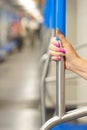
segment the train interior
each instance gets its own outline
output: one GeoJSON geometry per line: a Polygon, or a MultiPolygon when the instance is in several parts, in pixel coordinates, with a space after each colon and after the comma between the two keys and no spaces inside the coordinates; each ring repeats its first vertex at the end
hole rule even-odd
{"type": "MultiPolygon", "coordinates": [[[[56,83],[55,81],[56,65],[54,61],[50,60],[45,77],[43,76],[46,62],[49,56],[48,51],[49,46],[52,35],[52,30],[45,25],[44,20],[44,9],[46,1],[47,0],[0,0],[0,130],[38,130],[41,128],[42,124],[41,98],[42,97],[41,88],[44,84],[46,91],[45,99],[46,101],[45,105],[46,113],[46,121],[55,115],[56,95],[56,83]],[[45,82],[42,84],[43,77],[45,82]]],[[[67,38],[76,50],[80,56],[87,60],[87,28],[86,30],[87,24],[87,0],[80,1],[78,0],[67,0],[66,17],[66,36],[67,38]]],[[[71,72],[66,71],[65,86],[66,112],[73,110],[77,108],[83,107],[87,105],[87,81],[76,75],[71,72]]],[[[87,130],[87,117],[83,117],[83,118],[72,121],[55,127],[51,130],[78,130],[76,129],[83,130],[87,130]]]]}

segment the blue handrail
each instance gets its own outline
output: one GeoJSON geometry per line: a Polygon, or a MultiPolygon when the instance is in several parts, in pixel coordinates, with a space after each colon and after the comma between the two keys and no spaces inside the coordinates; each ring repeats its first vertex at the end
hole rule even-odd
{"type": "Polygon", "coordinates": [[[60,30],[62,34],[64,34],[65,37],[66,31],[66,0],[56,0],[56,29],[59,29],[60,30]]]}
{"type": "Polygon", "coordinates": [[[46,2],[44,8],[44,24],[45,24],[47,28],[55,29],[59,29],[65,36],[66,30],[66,0],[46,0],[46,2]]]}

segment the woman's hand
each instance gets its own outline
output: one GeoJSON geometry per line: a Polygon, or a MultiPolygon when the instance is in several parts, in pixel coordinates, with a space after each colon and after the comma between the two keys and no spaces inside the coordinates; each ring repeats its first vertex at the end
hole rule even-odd
{"type": "Polygon", "coordinates": [[[55,37],[53,39],[52,37],[51,44],[49,47],[49,52],[52,57],[52,60],[59,61],[61,60],[61,56],[64,56],[65,58],[65,65],[66,69],[70,70],[70,69],[73,64],[73,62],[74,62],[80,57],[78,55],[70,43],[68,42],[60,31],[57,31],[57,35],[60,40],[58,42],[55,37]],[[61,46],[62,44],[62,48],[61,46]]]}

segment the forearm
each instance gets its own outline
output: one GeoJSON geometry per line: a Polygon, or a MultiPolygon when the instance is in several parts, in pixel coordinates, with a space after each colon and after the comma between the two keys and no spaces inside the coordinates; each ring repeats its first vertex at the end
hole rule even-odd
{"type": "Polygon", "coordinates": [[[87,80],[87,61],[79,57],[80,58],[78,58],[71,64],[70,69],[71,71],[79,75],[85,79],[87,80]]]}

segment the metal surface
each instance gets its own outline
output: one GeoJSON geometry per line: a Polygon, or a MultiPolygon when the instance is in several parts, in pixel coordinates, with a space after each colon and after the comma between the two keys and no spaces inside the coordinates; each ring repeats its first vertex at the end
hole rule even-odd
{"type": "MultiPolygon", "coordinates": [[[[46,83],[50,83],[48,82],[52,83],[50,82],[56,82],[56,76],[51,76],[53,77],[47,77],[46,79],[46,83]]],[[[71,75],[67,75],[66,78],[66,80],[75,79],[80,77],[74,74],[71,75]]]]}
{"type": "MultiPolygon", "coordinates": [[[[65,113],[65,76],[64,65],[64,61],[63,57],[61,57],[61,61],[58,61],[56,64],[56,108],[57,106],[56,111],[56,113],[59,117],[60,119],[65,113]]],[[[59,29],[62,33],[65,37],[66,27],[66,23],[65,25],[66,21],[66,0],[56,0],[56,12],[55,10],[56,16],[56,29],[59,29]]],[[[60,43],[60,47],[62,47],[61,41],[60,43]]],[[[57,40],[59,40],[58,38],[57,36],[57,40]]]]}
{"type": "Polygon", "coordinates": [[[50,56],[49,56],[45,63],[44,68],[42,75],[41,88],[41,109],[42,113],[41,111],[42,115],[42,124],[44,124],[46,120],[46,115],[45,102],[45,90],[46,92],[45,88],[46,90],[45,85],[46,82],[45,81],[46,76],[47,76],[49,64],[50,60],[50,56]]]}
{"type": "Polygon", "coordinates": [[[56,63],[56,113],[59,117],[60,119],[65,113],[65,86],[64,88],[65,83],[64,72],[65,74],[64,69],[64,61],[62,57],[62,60],[56,63]]]}
{"type": "Polygon", "coordinates": [[[75,110],[70,112],[66,114],[62,117],[61,118],[57,116],[54,117],[47,121],[40,130],[49,130],[54,127],[54,126],[64,122],[66,122],[79,118],[86,116],[87,116],[87,107],[84,108],[75,110]]]}
{"type": "MultiPolygon", "coordinates": [[[[41,100],[41,104],[42,116],[42,123],[43,125],[46,121],[46,112],[45,103],[45,99],[46,95],[45,97],[46,92],[46,88],[45,84],[46,84],[45,80],[47,76],[48,72],[49,68],[48,70],[50,61],[50,56],[48,56],[48,58],[45,62],[44,69],[42,75],[41,88],[41,98],[42,96],[41,100]]],[[[55,30],[52,30],[52,37],[55,36],[56,33],[55,30]]]]}

